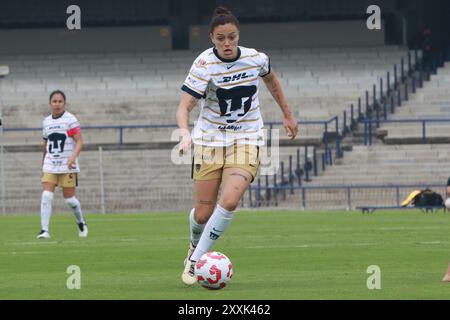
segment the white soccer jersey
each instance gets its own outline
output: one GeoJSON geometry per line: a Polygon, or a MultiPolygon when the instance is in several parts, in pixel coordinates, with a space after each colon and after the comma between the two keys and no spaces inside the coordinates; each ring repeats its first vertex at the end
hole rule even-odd
{"type": "Polygon", "coordinates": [[[181,89],[199,99],[203,97],[199,118],[192,132],[193,143],[211,146],[227,146],[234,143],[264,145],[263,126],[263,120],[261,116],[258,97],[259,76],[263,77],[270,73],[270,62],[268,56],[254,49],[238,46],[238,58],[230,60],[221,58],[215,48],[208,49],[199,55],[193,64],[181,89]]]}
{"type": "Polygon", "coordinates": [[[46,148],[46,154],[43,165],[43,172],[60,174],[63,173],[67,173],[80,172],[77,158],[74,164],[74,168],[69,169],[66,162],[73,153],[76,144],[73,138],[74,135],[80,132],[80,125],[76,117],[72,114],[66,111],[61,116],[55,119],[52,115],[45,118],[43,122],[43,138],[47,141],[46,148]]]}

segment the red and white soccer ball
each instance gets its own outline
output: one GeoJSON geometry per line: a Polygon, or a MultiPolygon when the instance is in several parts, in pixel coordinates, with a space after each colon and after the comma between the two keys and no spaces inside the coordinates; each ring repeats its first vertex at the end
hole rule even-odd
{"type": "Polygon", "coordinates": [[[195,269],[195,273],[198,281],[201,286],[208,289],[216,290],[224,288],[231,279],[233,271],[231,262],[227,256],[219,252],[208,252],[201,256],[199,260],[196,262],[195,269]]]}

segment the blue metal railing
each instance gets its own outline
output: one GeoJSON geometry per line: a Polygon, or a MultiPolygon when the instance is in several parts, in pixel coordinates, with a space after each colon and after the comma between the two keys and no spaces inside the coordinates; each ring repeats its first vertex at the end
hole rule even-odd
{"type": "Polygon", "coordinates": [[[321,190],[334,190],[345,191],[345,198],[341,199],[345,203],[348,210],[352,209],[352,191],[364,189],[374,189],[393,190],[395,193],[395,205],[399,207],[401,203],[400,194],[400,189],[409,189],[410,191],[418,189],[433,188],[442,188],[445,195],[447,186],[444,184],[392,184],[386,185],[376,184],[370,185],[366,184],[356,185],[336,185],[308,186],[303,185],[301,186],[293,186],[282,184],[281,185],[275,184],[271,186],[267,184],[264,188],[265,194],[260,193],[262,188],[260,184],[257,184],[257,186],[249,185],[249,207],[260,207],[262,202],[260,198],[264,197],[266,206],[278,206],[278,196],[281,194],[285,194],[287,189],[292,189],[297,190],[300,197],[299,202],[303,209],[307,208],[308,202],[308,191],[321,190]],[[259,198],[253,199],[252,194],[255,190],[259,198]]]}
{"type": "MultiPolygon", "coordinates": [[[[82,126],[82,130],[91,130],[95,129],[98,130],[113,129],[119,131],[118,145],[124,145],[124,130],[129,129],[147,129],[170,128],[176,129],[178,125],[174,124],[169,124],[155,125],[151,124],[149,125],[114,125],[92,126],[82,126]]],[[[335,126],[336,137],[339,137],[339,122],[338,115],[327,120],[319,121],[298,121],[297,123],[300,125],[321,125],[324,127],[323,136],[323,142],[326,149],[328,149],[329,141],[329,134],[330,132],[327,125],[334,122],[335,126]]],[[[271,146],[272,136],[272,129],[276,126],[282,126],[284,122],[267,122],[266,124],[269,128],[269,135],[267,143],[269,147],[271,146]]],[[[4,128],[5,132],[38,131],[42,131],[42,128],[4,128]]],[[[340,143],[338,138],[336,138],[336,155],[341,153],[340,147],[340,143]]]]}
{"type": "Polygon", "coordinates": [[[416,119],[392,119],[384,120],[378,119],[375,121],[370,118],[364,119],[364,139],[365,145],[372,145],[372,140],[373,132],[372,128],[374,121],[378,127],[383,123],[421,123],[422,131],[422,144],[427,144],[426,127],[427,123],[450,122],[450,118],[438,118],[416,119]]]}

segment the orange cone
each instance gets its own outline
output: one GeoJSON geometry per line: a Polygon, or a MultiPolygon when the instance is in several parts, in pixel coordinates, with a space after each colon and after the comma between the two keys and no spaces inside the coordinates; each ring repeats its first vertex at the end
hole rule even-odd
{"type": "Polygon", "coordinates": [[[450,264],[449,264],[447,272],[444,276],[445,277],[441,280],[444,282],[450,282],[450,264]]]}

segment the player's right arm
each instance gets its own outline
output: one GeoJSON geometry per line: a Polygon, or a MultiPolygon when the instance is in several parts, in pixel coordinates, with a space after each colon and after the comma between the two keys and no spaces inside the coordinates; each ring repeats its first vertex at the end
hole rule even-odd
{"type": "Polygon", "coordinates": [[[43,142],[41,146],[41,150],[43,154],[42,161],[42,165],[43,165],[47,151],[47,139],[48,141],[47,133],[45,129],[45,122],[44,120],[43,127],[43,142]]]}
{"type": "Polygon", "coordinates": [[[177,124],[181,132],[181,141],[179,145],[179,153],[186,153],[191,147],[192,141],[189,129],[189,114],[197,104],[199,99],[196,98],[190,94],[183,91],[181,97],[176,114],[176,118],[177,124]]]}
{"type": "Polygon", "coordinates": [[[42,144],[41,146],[41,150],[43,155],[42,159],[42,163],[43,165],[44,161],[47,151],[47,141],[48,140],[44,139],[42,144]]]}
{"type": "Polygon", "coordinates": [[[197,104],[199,99],[203,98],[210,79],[205,58],[200,55],[194,62],[190,69],[181,89],[183,91],[176,115],[177,123],[181,131],[181,141],[179,145],[179,153],[186,153],[191,147],[192,141],[189,129],[189,114],[197,104]]]}

